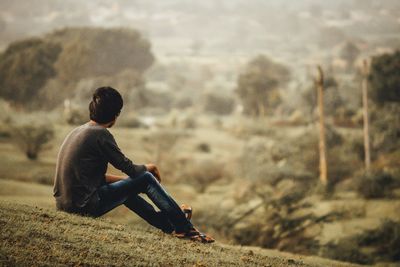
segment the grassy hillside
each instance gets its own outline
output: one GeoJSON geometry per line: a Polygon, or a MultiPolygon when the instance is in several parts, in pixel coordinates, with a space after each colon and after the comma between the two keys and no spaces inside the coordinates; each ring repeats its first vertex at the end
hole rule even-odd
{"type": "Polygon", "coordinates": [[[17,204],[2,200],[0,206],[0,265],[5,266],[74,265],[121,266],[244,266],[351,266],[353,265],[312,257],[303,257],[275,251],[224,245],[218,243],[209,245],[180,240],[149,228],[128,228],[105,219],[92,219],[56,211],[52,209],[38,207],[33,205],[17,204]]]}

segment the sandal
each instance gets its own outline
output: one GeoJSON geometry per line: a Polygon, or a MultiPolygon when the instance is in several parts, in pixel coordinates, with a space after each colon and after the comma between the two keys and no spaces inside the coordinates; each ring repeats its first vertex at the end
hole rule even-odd
{"type": "Polygon", "coordinates": [[[193,227],[190,231],[181,233],[178,233],[174,232],[173,235],[178,238],[187,239],[203,243],[211,243],[215,242],[215,239],[210,236],[206,235],[207,234],[202,233],[195,228],[193,227]]]}
{"type": "Polygon", "coordinates": [[[185,215],[188,220],[191,220],[192,216],[192,208],[191,206],[186,204],[182,204],[181,207],[181,209],[185,215]]]}

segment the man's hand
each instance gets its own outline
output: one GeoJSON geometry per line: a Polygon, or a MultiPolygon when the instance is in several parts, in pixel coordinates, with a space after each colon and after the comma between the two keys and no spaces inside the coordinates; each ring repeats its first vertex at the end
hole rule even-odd
{"type": "Polygon", "coordinates": [[[147,170],[148,171],[154,175],[157,180],[161,183],[161,178],[160,173],[156,165],[151,163],[147,164],[145,164],[145,166],[147,170]]]}

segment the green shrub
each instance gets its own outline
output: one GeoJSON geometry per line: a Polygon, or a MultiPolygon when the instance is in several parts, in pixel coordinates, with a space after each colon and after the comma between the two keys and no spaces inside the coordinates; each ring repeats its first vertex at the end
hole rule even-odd
{"type": "Polygon", "coordinates": [[[65,121],[70,125],[80,125],[88,121],[89,120],[88,111],[85,111],[81,109],[77,109],[73,108],[75,109],[70,109],[65,111],[64,114],[65,121]]]}
{"type": "Polygon", "coordinates": [[[194,114],[188,113],[190,114],[185,114],[187,115],[182,118],[181,118],[180,122],[180,126],[185,129],[195,129],[197,126],[197,120],[194,114]]]}
{"type": "Polygon", "coordinates": [[[400,261],[400,223],[389,220],[386,220],[376,229],[365,231],[361,234],[340,240],[336,243],[331,242],[321,248],[320,253],[322,256],[338,260],[364,264],[372,264],[378,262],[396,262],[400,261]]]}
{"type": "Polygon", "coordinates": [[[392,186],[395,180],[390,174],[383,172],[379,171],[357,177],[356,189],[359,194],[363,197],[367,199],[380,198],[386,198],[391,197],[391,192],[392,186]]]}
{"type": "Polygon", "coordinates": [[[203,110],[206,112],[213,113],[219,115],[227,115],[231,113],[233,111],[234,107],[234,100],[232,96],[213,93],[206,93],[204,97],[203,104],[203,110]]]}
{"type": "Polygon", "coordinates": [[[381,106],[372,107],[370,116],[371,118],[371,127],[370,131],[372,152],[373,155],[383,155],[383,154],[399,150],[400,148],[400,106],[398,103],[386,103],[381,106]]]}
{"type": "Polygon", "coordinates": [[[16,104],[22,105],[26,108],[30,108],[40,102],[37,95],[41,88],[46,84],[47,80],[55,76],[56,72],[54,67],[54,63],[57,59],[62,49],[60,45],[37,38],[31,38],[24,40],[15,42],[10,44],[4,52],[0,54],[0,96],[16,104]]]}
{"type": "Polygon", "coordinates": [[[400,223],[389,220],[385,220],[378,229],[374,230],[370,230],[365,232],[358,237],[358,244],[362,246],[375,247],[375,250],[373,254],[376,263],[378,261],[400,262],[400,223]]]}
{"type": "Polygon", "coordinates": [[[7,101],[0,99],[0,138],[9,138],[10,136],[10,129],[9,125],[12,119],[11,120],[11,115],[13,112],[10,105],[7,101]]]}
{"type": "Polygon", "coordinates": [[[24,152],[28,159],[32,160],[36,160],[39,154],[54,137],[54,130],[52,125],[42,123],[38,122],[27,121],[19,123],[11,127],[11,134],[15,145],[16,145],[24,152]]]}
{"type": "Polygon", "coordinates": [[[400,70],[399,66],[400,62],[400,49],[391,54],[385,54],[376,56],[372,58],[370,74],[370,95],[371,99],[380,104],[387,102],[395,102],[399,103],[400,101],[399,85],[400,81],[400,70]]]}
{"type": "Polygon", "coordinates": [[[203,143],[198,144],[196,147],[197,150],[201,152],[208,153],[211,151],[210,145],[207,143],[201,142],[203,143]]]}
{"type": "Polygon", "coordinates": [[[350,262],[362,264],[371,264],[373,261],[370,255],[367,255],[361,252],[360,253],[360,249],[355,241],[350,239],[351,240],[342,240],[335,244],[331,242],[324,246],[320,250],[320,255],[324,257],[333,259],[337,260],[350,262]]]}

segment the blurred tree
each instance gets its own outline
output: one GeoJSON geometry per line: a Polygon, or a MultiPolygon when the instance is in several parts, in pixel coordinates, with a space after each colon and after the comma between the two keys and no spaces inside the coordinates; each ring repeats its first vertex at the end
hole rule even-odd
{"type": "Polygon", "coordinates": [[[391,54],[385,54],[378,56],[372,58],[370,74],[369,78],[371,83],[371,97],[376,103],[381,104],[388,102],[400,102],[400,50],[399,50],[391,54]]]}
{"type": "Polygon", "coordinates": [[[138,31],[131,29],[124,29],[120,28],[114,29],[92,28],[68,28],[55,32],[46,37],[50,40],[58,42],[63,45],[63,50],[56,63],[56,67],[59,78],[65,81],[77,81],[83,78],[110,75],[114,75],[124,70],[129,69],[133,70],[141,74],[150,67],[154,60],[154,56],[151,52],[151,46],[148,40],[144,39],[138,31]]]}
{"type": "Polygon", "coordinates": [[[239,75],[236,89],[244,108],[244,112],[253,116],[263,116],[277,106],[280,102],[280,97],[278,87],[286,82],[289,78],[289,70],[284,66],[274,62],[265,56],[260,55],[249,62],[244,72],[239,75]]]}
{"type": "Polygon", "coordinates": [[[188,87],[188,79],[183,75],[179,73],[172,73],[168,78],[167,83],[169,87],[172,91],[178,91],[182,90],[187,87],[188,87]]]}
{"type": "MultiPolygon", "coordinates": [[[[335,77],[328,72],[324,78],[323,83],[323,88],[324,92],[323,97],[324,105],[324,109],[326,112],[326,114],[332,115],[336,115],[336,113],[340,111],[339,108],[343,105],[343,101],[339,93],[337,81],[335,77]]],[[[304,91],[303,91],[301,96],[305,108],[306,106],[309,113],[310,119],[313,120],[314,112],[317,105],[317,96],[315,86],[311,85],[304,91]]]]}
{"type": "Polygon", "coordinates": [[[26,40],[15,42],[9,45],[5,52],[0,55],[0,96],[18,105],[25,104],[31,104],[38,92],[48,79],[56,75],[56,72],[53,66],[54,62],[56,61],[61,50],[60,46],[54,43],[46,42],[41,39],[34,38],[26,40]]]}
{"type": "Polygon", "coordinates": [[[83,83],[91,91],[97,84],[113,84],[126,96],[132,95],[132,90],[140,90],[144,88],[143,72],[153,63],[154,58],[150,50],[150,43],[142,37],[138,31],[125,29],[74,28],[68,28],[54,32],[41,39],[37,38],[25,40],[13,43],[0,56],[0,96],[16,104],[31,108],[52,108],[63,102],[64,98],[72,98],[74,94],[85,97],[85,92],[80,92],[83,83]]]}
{"type": "Polygon", "coordinates": [[[11,128],[11,132],[13,139],[13,143],[23,151],[29,160],[36,160],[40,152],[45,149],[49,147],[49,143],[54,137],[54,129],[52,125],[44,121],[39,121],[44,116],[36,117],[30,116],[26,116],[31,119],[22,119],[15,124],[11,128]]]}
{"type": "Polygon", "coordinates": [[[235,104],[234,98],[227,94],[216,93],[210,92],[206,92],[203,97],[202,102],[202,107],[205,112],[213,113],[219,115],[227,115],[231,113],[233,111],[235,104]]]}
{"type": "Polygon", "coordinates": [[[354,66],[355,59],[356,60],[360,53],[360,51],[359,49],[354,43],[350,42],[346,42],[341,49],[340,53],[340,57],[347,62],[347,66],[349,70],[350,69],[354,66]]]}

